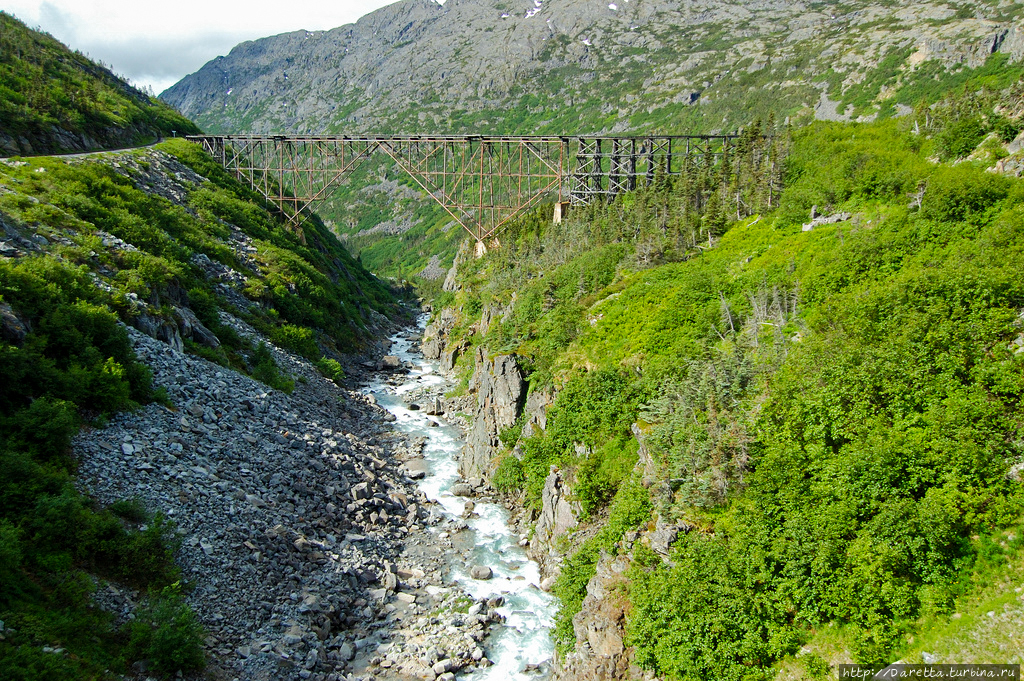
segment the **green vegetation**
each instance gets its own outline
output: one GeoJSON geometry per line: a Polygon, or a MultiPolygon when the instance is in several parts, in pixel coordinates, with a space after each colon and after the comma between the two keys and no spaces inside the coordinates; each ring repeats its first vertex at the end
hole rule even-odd
{"type": "Polygon", "coordinates": [[[155,152],[132,152],[86,162],[43,157],[0,165],[0,219],[9,231],[48,245],[21,257],[0,259],[0,299],[7,329],[0,344],[0,582],[0,618],[6,626],[0,645],[0,678],[93,678],[125,672],[132,663],[145,658],[153,671],[166,676],[202,668],[204,633],[182,599],[179,573],[173,561],[173,526],[159,515],[154,517],[136,500],[121,500],[106,510],[74,489],[70,440],[83,424],[100,426],[113,414],[165,397],[152,387],[150,371],[136,360],[122,321],[143,327],[176,329],[184,314],[192,315],[217,339],[217,344],[193,335],[185,349],[290,392],[295,382],[281,372],[267,346],[245,339],[220,317],[225,310],[266,332],[276,343],[313,360],[333,380],[343,375],[335,356],[360,346],[371,315],[394,310],[391,293],[353,260],[320,222],[309,221],[301,234],[292,233],[190,143],[172,139],[155,152]],[[129,625],[119,627],[92,602],[100,578],[148,593],[146,604],[129,625]],[[162,166],[180,161],[209,176],[178,204],[142,188],[161,182],[162,166]],[[205,273],[211,266],[242,272],[255,303],[239,310],[205,273]],[[252,246],[246,259],[231,244],[231,239],[246,238],[252,246]]]}
{"type": "Polygon", "coordinates": [[[242,188],[196,146],[181,140],[169,140],[159,147],[211,179],[192,190],[186,207],[142,190],[153,172],[144,154],[123,156],[120,168],[106,163],[67,162],[44,157],[0,170],[0,182],[11,191],[0,197],[0,210],[58,241],[57,252],[66,262],[95,273],[110,285],[109,294],[100,299],[126,320],[146,315],[167,324],[176,324],[176,307],[188,306],[221,343],[216,349],[191,342],[190,349],[206,358],[247,373],[259,374],[276,387],[286,388],[288,380],[275,378],[271,367],[256,368],[271,359],[221,321],[219,310],[229,311],[267,334],[275,343],[312,360],[358,349],[371,313],[392,311],[392,296],[389,290],[357,264],[318,220],[307,221],[301,234],[292,233],[257,203],[251,192],[242,188]],[[201,256],[209,263],[235,270],[246,277],[246,293],[259,304],[239,310],[215,290],[199,265],[201,256]],[[230,245],[233,225],[256,249],[250,260],[242,261],[230,245]],[[110,234],[131,246],[111,249],[103,244],[110,234]]]}
{"type": "Polygon", "coordinates": [[[183,601],[178,583],[174,583],[151,597],[128,627],[130,634],[128,649],[131,655],[149,660],[156,672],[169,675],[178,671],[201,669],[205,662],[202,651],[203,633],[192,612],[183,601]]]}
{"type": "MultiPolygon", "coordinates": [[[[176,543],[174,524],[134,499],[122,499],[105,508],[75,488],[71,441],[81,427],[102,427],[113,414],[168,398],[133,352],[126,323],[173,342],[182,330],[186,351],[251,375],[276,389],[291,391],[296,383],[281,371],[267,345],[254,342],[226,320],[225,311],[255,327],[284,347],[315,361],[323,374],[337,381],[344,375],[337,358],[362,346],[373,318],[396,311],[392,292],[353,260],[323,224],[313,218],[297,232],[287,228],[254,193],[244,188],[191,143],[178,139],[164,142],[156,148],[91,157],[11,159],[0,165],[0,221],[5,233],[5,257],[0,258],[0,550],[0,677],[6,679],[107,678],[131,673],[133,663],[145,661],[150,673],[166,678],[203,669],[205,633],[183,598],[187,588],[173,559],[176,543]],[[122,625],[97,605],[92,594],[109,583],[143,594],[134,619],[122,625]],[[168,190],[169,177],[188,177],[189,168],[204,179],[168,190]],[[228,291],[217,281],[222,275],[243,282],[243,291],[228,291]]],[[[0,132],[32,136],[32,127],[57,125],[104,140],[103,129],[122,129],[118,144],[139,142],[168,130],[195,131],[194,126],[114,79],[105,71],[0,13],[0,108],[6,106],[0,132]]]]}
{"type": "MultiPolygon", "coordinates": [[[[149,370],[135,359],[127,334],[85,271],[45,256],[0,262],[0,300],[29,330],[20,343],[0,343],[0,372],[5,378],[0,391],[0,619],[5,623],[5,637],[0,643],[0,677],[14,679],[97,677],[107,669],[118,670],[137,657],[124,647],[129,633],[112,627],[111,616],[94,608],[90,595],[96,587],[93,575],[143,589],[160,590],[180,579],[172,557],[171,525],[160,516],[153,518],[136,502],[125,500],[105,510],[78,493],[73,485],[74,462],[70,456],[71,439],[85,419],[97,421],[120,410],[131,409],[154,398],[149,370]],[[63,649],[63,653],[44,652],[42,646],[63,649]]],[[[165,643],[166,654],[176,656],[177,667],[168,663],[167,672],[196,669],[204,664],[200,629],[189,619],[190,639],[180,638],[165,643]]]]}
{"type": "Polygon", "coordinates": [[[180,134],[191,134],[200,131],[195,125],[168,106],[132,87],[106,69],[78,53],[72,52],[50,36],[30,29],[9,14],[0,12],[0,134],[15,139],[22,137],[30,139],[33,153],[51,153],[68,150],[60,138],[54,134],[53,127],[90,139],[101,148],[118,148],[153,141],[162,136],[170,136],[173,130],[180,134]]]}
{"type": "Polygon", "coordinates": [[[563,604],[555,633],[562,651],[574,645],[572,623],[601,554],[631,546],[626,630],[638,663],[669,679],[769,679],[781,668],[817,675],[845,656],[869,663],[890,662],[933,630],[955,626],[949,615],[971,605],[1020,558],[1019,528],[1024,512],[1022,408],[1024,404],[1024,287],[1024,189],[1019,182],[986,171],[992,156],[956,165],[933,164],[928,157],[974,158],[984,135],[1018,130],[1018,120],[993,113],[996,104],[1018,94],[980,89],[960,93],[907,119],[867,124],[817,124],[774,137],[774,144],[788,149],[784,179],[764,163],[754,135],[735,160],[743,171],[663,178],[653,186],[578,211],[558,227],[529,216],[504,236],[502,248],[459,268],[463,289],[445,302],[463,310],[454,336],[526,358],[531,391],[553,384],[558,391],[545,431],[526,438],[509,428],[492,480],[496,488],[536,505],[549,465],[560,465],[582,519],[594,527],[570,548],[555,589],[563,604]],[[656,518],[682,529],[668,560],[622,537],[656,518]],[[483,338],[473,336],[474,314],[486,304],[506,306],[510,313],[483,338]],[[852,218],[803,231],[813,207],[825,215],[848,212],[852,218]],[[823,652],[796,664],[792,655],[805,643],[823,652]]]}

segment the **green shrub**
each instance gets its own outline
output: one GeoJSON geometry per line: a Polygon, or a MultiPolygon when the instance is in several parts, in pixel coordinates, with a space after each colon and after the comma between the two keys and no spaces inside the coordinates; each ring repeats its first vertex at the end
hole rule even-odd
{"type": "Polygon", "coordinates": [[[1000,140],[1006,144],[1014,140],[1020,132],[1021,128],[1020,122],[1001,116],[994,116],[991,125],[994,132],[998,134],[1000,140]]]}
{"type": "Polygon", "coordinates": [[[18,585],[22,584],[23,578],[21,573],[22,551],[20,543],[20,533],[14,525],[6,520],[0,519],[0,604],[6,604],[8,600],[19,592],[18,585]]]}
{"type": "Polygon", "coordinates": [[[123,499],[115,502],[108,507],[111,512],[119,517],[134,523],[143,523],[149,516],[149,515],[143,503],[140,499],[134,497],[127,499],[123,499]]]}
{"type": "Polygon", "coordinates": [[[255,348],[249,360],[252,367],[252,377],[273,388],[289,394],[294,390],[294,383],[292,379],[282,375],[267,345],[261,342],[255,348]]]}
{"type": "Polygon", "coordinates": [[[501,459],[491,478],[491,486],[501,494],[514,494],[523,489],[526,478],[521,461],[515,455],[508,454],[501,459]]]}
{"type": "Polygon", "coordinates": [[[323,357],[315,363],[321,374],[336,383],[344,378],[345,374],[341,364],[336,360],[327,357],[323,357]]]}
{"type": "Polygon", "coordinates": [[[789,626],[787,610],[746,578],[750,567],[755,567],[761,557],[731,550],[728,542],[691,532],[678,541],[672,555],[673,567],[658,564],[654,569],[644,569],[642,562],[630,571],[630,597],[633,607],[628,616],[628,643],[636,647],[638,663],[658,674],[685,681],[696,681],[710,678],[733,681],[768,680],[774,677],[769,662],[796,649],[798,634],[789,626]]]}
{"type": "Polygon", "coordinates": [[[948,125],[937,137],[938,145],[940,153],[945,160],[961,158],[970,154],[978,145],[987,133],[985,127],[980,117],[974,116],[956,121],[948,125]]]}
{"type": "Polygon", "coordinates": [[[966,220],[976,221],[998,209],[1001,200],[1007,196],[1009,189],[1009,181],[1002,177],[968,166],[938,168],[930,177],[921,206],[921,216],[940,222],[958,222],[966,220]]]}
{"type": "Polygon", "coordinates": [[[525,410],[516,420],[512,425],[507,428],[501,430],[498,435],[499,440],[504,447],[511,449],[519,441],[527,415],[525,410]]]}
{"type": "Polygon", "coordinates": [[[47,397],[40,397],[32,402],[28,407],[3,420],[9,446],[25,450],[38,460],[44,462],[59,460],[68,456],[72,437],[77,433],[80,423],[75,407],[72,403],[47,397]]]}
{"type": "Polygon", "coordinates": [[[316,361],[321,355],[315,339],[315,335],[312,329],[288,324],[284,324],[272,329],[270,335],[272,342],[279,347],[292,351],[312,361],[316,361]]]}
{"type": "Polygon", "coordinates": [[[200,670],[206,665],[203,647],[205,634],[194,614],[184,601],[179,584],[175,583],[148,598],[145,606],[136,613],[136,619],[128,625],[129,635],[128,653],[132,658],[149,660],[154,671],[170,676],[178,672],[192,672],[200,670]]]}

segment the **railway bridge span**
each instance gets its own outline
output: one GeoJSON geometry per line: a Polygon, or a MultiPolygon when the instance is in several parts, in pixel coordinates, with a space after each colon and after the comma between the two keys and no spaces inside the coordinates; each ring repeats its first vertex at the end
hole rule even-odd
{"type": "Polygon", "coordinates": [[[727,159],[738,135],[624,136],[485,136],[481,135],[337,136],[275,135],[198,135],[187,138],[200,145],[238,179],[270,200],[296,228],[341,186],[347,175],[362,163],[375,156],[387,157],[448,213],[455,222],[476,239],[480,250],[487,239],[494,237],[508,221],[541,202],[554,201],[556,222],[570,206],[587,204],[653,182],[658,173],[669,175],[715,166],[727,159]]]}

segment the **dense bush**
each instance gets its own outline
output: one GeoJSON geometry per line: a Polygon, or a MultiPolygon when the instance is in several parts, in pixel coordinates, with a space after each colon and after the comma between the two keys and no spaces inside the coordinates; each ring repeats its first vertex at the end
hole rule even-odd
{"type": "MultiPolygon", "coordinates": [[[[770,679],[773,663],[794,651],[819,627],[836,623],[853,658],[867,662],[892,661],[922,618],[949,613],[972,587],[971,570],[985,563],[989,538],[1018,522],[1024,510],[1024,487],[1006,473],[1024,458],[1019,414],[1024,396],[1024,355],[1014,352],[1024,301],[1024,195],[1018,184],[972,165],[930,164],[935,129],[915,132],[910,121],[888,121],[869,125],[818,124],[795,133],[779,208],[757,219],[731,221],[721,233],[699,220],[710,246],[673,262],[644,255],[647,224],[668,235],[691,224],[650,188],[584,210],[558,228],[512,230],[501,255],[464,265],[458,302],[477,294],[481,301],[513,301],[505,321],[482,340],[530,359],[532,391],[552,382],[559,391],[543,432],[518,442],[523,458],[503,457],[492,479],[504,491],[525,490],[526,502],[536,504],[550,464],[559,465],[584,520],[615,516],[629,490],[640,438],[652,497],[633,519],[632,528],[649,520],[651,510],[685,530],[667,561],[635,545],[626,626],[639,663],[668,678],[770,679]],[[822,213],[849,211],[854,219],[802,232],[813,205],[822,213]]],[[[555,590],[563,602],[554,633],[563,651],[574,644],[573,622],[602,551],[617,551],[622,534],[610,522],[567,554],[555,590]]]]}
{"type": "Polygon", "coordinates": [[[132,657],[148,660],[155,671],[169,675],[179,672],[192,672],[202,669],[205,665],[203,646],[205,635],[195,616],[182,599],[179,584],[175,583],[150,596],[147,603],[140,610],[129,626],[130,638],[128,649],[132,657]]]}
{"type": "Polygon", "coordinates": [[[986,128],[980,117],[972,116],[954,122],[947,126],[938,136],[938,145],[941,155],[947,160],[960,158],[969,155],[978,145],[986,134],[986,128]]]}

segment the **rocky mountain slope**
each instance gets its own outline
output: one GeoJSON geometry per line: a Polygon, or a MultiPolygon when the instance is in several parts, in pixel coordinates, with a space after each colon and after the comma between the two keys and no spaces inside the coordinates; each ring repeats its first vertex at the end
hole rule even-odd
{"type": "Polygon", "coordinates": [[[106,68],[71,50],[47,34],[30,29],[11,15],[0,11],[0,153],[12,155],[51,153],[121,148],[154,141],[163,136],[198,132],[195,125],[165,104],[136,89],[106,68]]]}
{"type": "Polygon", "coordinates": [[[416,486],[403,462],[418,457],[423,444],[392,433],[388,414],[357,389],[405,317],[383,289],[315,225],[308,225],[305,246],[293,234],[256,233],[254,219],[273,229],[274,217],[229,192],[245,192],[220,175],[217,191],[189,143],[178,140],[150,149],[63,159],[44,157],[0,163],[0,364],[6,380],[0,391],[0,539],[4,553],[0,562],[0,676],[7,678],[86,678],[103,667],[143,679],[207,667],[208,678],[335,680],[373,667],[375,678],[402,678],[434,668],[439,675],[489,663],[480,647],[491,625],[500,620],[493,603],[477,603],[444,580],[452,546],[426,530],[446,520],[416,486]],[[340,296],[350,316],[333,329],[310,318],[307,333],[281,319],[301,312],[302,282],[291,278],[297,268],[340,296]],[[128,557],[93,556],[91,532],[73,509],[87,509],[125,532],[128,557]],[[47,452],[63,487],[24,467],[47,452]],[[69,621],[75,632],[97,631],[100,646],[62,628],[69,621]],[[69,595],[59,585],[71,581],[82,588],[69,595]],[[134,547],[135,537],[149,538],[144,552],[134,547]],[[117,202],[116,223],[103,211],[117,202]],[[39,433],[22,437],[26,421],[39,433]],[[265,287],[284,289],[277,299],[265,287]]]}
{"type": "Polygon", "coordinates": [[[212,132],[381,133],[413,132],[554,133],[625,131],[697,132],[734,129],[760,115],[834,118],[889,115],[932,94],[931,89],[995,59],[999,65],[1019,63],[1024,55],[1021,3],[1002,0],[979,2],[779,2],[772,0],[708,0],[692,3],[639,0],[451,0],[440,5],[430,0],[402,0],[331,31],[289,33],[241,44],[164,92],[161,97],[212,132]]]}

